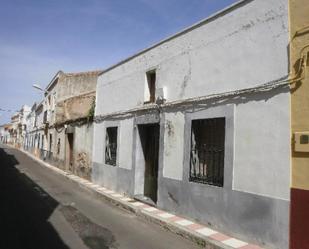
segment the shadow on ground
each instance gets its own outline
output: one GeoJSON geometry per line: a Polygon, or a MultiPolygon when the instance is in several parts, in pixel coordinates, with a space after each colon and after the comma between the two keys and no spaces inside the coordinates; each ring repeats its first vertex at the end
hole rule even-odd
{"type": "Polygon", "coordinates": [[[57,232],[48,221],[49,218],[59,203],[56,201],[24,174],[19,171],[16,167],[19,163],[16,158],[8,153],[11,149],[5,149],[0,148],[0,249],[68,249],[68,246],[62,241],[57,232]]]}

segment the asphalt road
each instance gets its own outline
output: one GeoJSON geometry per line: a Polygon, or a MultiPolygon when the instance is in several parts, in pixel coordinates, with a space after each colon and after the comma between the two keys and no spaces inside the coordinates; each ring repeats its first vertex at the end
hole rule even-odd
{"type": "Polygon", "coordinates": [[[162,227],[148,222],[126,211],[113,206],[109,203],[95,198],[85,189],[77,188],[75,184],[69,181],[64,177],[42,166],[18,150],[12,149],[0,144],[0,249],[105,249],[196,249],[201,248],[194,244],[170,232],[165,231],[162,227]]]}

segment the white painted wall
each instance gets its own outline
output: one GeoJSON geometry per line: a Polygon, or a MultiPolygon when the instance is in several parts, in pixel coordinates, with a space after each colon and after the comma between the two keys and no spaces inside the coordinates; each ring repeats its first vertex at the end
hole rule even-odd
{"type": "Polygon", "coordinates": [[[165,118],[165,126],[164,141],[163,172],[163,177],[178,180],[182,180],[183,176],[183,162],[184,140],[184,115],[180,111],[175,113],[166,113],[165,118]]]}
{"type": "Polygon", "coordinates": [[[97,115],[128,109],[143,105],[144,99],[145,73],[150,69],[157,68],[157,87],[165,87],[168,93],[166,97],[169,101],[251,87],[277,79],[288,74],[288,25],[287,0],[255,0],[226,14],[154,48],[101,75],[98,80],[97,91],[98,101],[96,111],[97,115]]]}
{"type": "MultiPolygon", "coordinates": [[[[286,0],[255,0],[248,3],[207,23],[162,44],[102,74],[99,78],[97,88],[97,95],[96,116],[114,112],[131,109],[143,105],[144,99],[145,75],[148,70],[156,68],[157,72],[157,88],[164,87],[167,91],[166,100],[170,101],[252,87],[286,76],[288,72],[288,16],[286,0]]],[[[264,96],[265,98],[257,99],[253,96],[236,104],[234,161],[233,168],[233,189],[283,199],[289,199],[289,191],[290,135],[289,131],[290,117],[289,90],[282,92],[276,96],[264,96]]],[[[183,149],[184,117],[178,113],[166,113],[165,126],[169,121],[174,127],[177,134],[173,139],[168,136],[166,128],[164,139],[163,176],[167,178],[181,180],[183,169],[183,149]]],[[[96,124],[95,129],[93,158],[94,162],[103,163],[104,125],[96,124]]],[[[124,162],[131,156],[131,149],[122,148],[122,144],[131,143],[122,139],[120,146],[120,160],[124,162]]]]}
{"type": "Polygon", "coordinates": [[[237,105],[235,121],[235,153],[233,189],[261,195],[270,196],[286,200],[290,200],[290,104],[289,91],[275,96],[267,100],[253,101],[237,105]]]}
{"type": "Polygon", "coordinates": [[[119,146],[119,167],[121,168],[128,169],[132,169],[132,162],[133,142],[133,119],[127,119],[129,120],[124,120],[120,122],[120,142],[118,146],[119,146]]]}

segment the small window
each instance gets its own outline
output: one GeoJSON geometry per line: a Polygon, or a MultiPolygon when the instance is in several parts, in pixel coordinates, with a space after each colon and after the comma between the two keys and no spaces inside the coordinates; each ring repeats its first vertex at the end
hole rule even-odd
{"type": "Polygon", "coordinates": [[[154,70],[146,73],[146,77],[147,81],[145,88],[145,103],[154,103],[156,99],[155,93],[156,89],[156,71],[154,70]]]}
{"type": "Polygon", "coordinates": [[[309,135],[301,135],[300,138],[300,144],[308,144],[309,142],[309,135]]]}
{"type": "Polygon", "coordinates": [[[106,138],[105,145],[106,143],[105,152],[105,163],[109,165],[116,166],[117,156],[117,132],[118,128],[116,127],[110,127],[106,129],[106,138]]]}
{"type": "Polygon", "coordinates": [[[192,120],[191,139],[190,171],[189,181],[198,182],[206,184],[218,186],[222,187],[223,185],[224,170],[225,132],[225,118],[214,118],[210,119],[192,120]]]}

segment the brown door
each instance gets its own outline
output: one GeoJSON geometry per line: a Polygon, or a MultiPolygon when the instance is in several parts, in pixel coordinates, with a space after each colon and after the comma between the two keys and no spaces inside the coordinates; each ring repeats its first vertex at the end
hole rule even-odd
{"type": "Polygon", "coordinates": [[[158,180],[158,167],[159,145],[159,134],[160,130],[159,124],[151,124],[147,125],[140,125],[139,130],[144,158],[145,165],[144,184],[144,196],[148,197],[155,203],[157,202],[158,180]]]}
{"type": "Polygon", "coordinates": [[[74,157],[73,149],[74,135],[73,133],[68,133],[67,136],[67,146],[66,155],[67,169],[71,171],[73,171],[74,157]]]}

